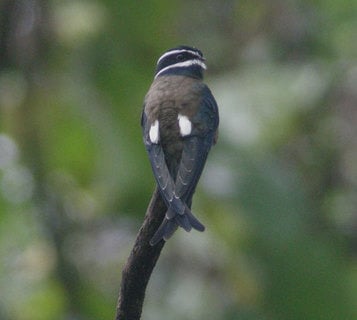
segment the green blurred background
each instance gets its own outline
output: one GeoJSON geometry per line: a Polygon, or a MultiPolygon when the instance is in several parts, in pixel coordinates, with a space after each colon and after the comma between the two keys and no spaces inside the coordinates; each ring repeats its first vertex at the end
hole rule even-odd
{"type": "Polygon", "coordinates": [[[165,247],[149,284],[142,319],[151,320],[205,319],[240,320],[347,320],[357,319],[357,132],[357,3],[353,0],[194,1],[72,0],[1,0],[0,7],[0,320],[113,319],[122,269],[141,223],[154,187],[154,181],[142,141],[139,122],[143,98],[152,80],[157,58],[167,49],[180,44],[192,45],[202,49],[207,59],[206,82],[211,88],[219,104],[221,118],[219,143],[213,148],[194,199],[193,210],[208,230],[204,233],[178,231],[165,247]]]}

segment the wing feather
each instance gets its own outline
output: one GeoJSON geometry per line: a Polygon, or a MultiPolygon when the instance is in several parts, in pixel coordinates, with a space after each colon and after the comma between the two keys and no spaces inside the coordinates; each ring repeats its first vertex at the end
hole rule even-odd
{"type": "Polygon", "coordinates": [[[190,201],[202,172],[209,152],[211,147],[215,142],[216,133],[218,125],[218,108],[215,100],[208,87],[205,87],[202,103],[198,113],[192,120],[194,126],[194,130],[192,135],[185,138],[183,150],[175,184],[175,193],[185,202],[190,201]]]}
{"type": "Polygon", "coordinates": [[[145,111],[143,111],[142,118],[142,124],[144,136],[144,140],[149,156],[154,175],[168,209],[162,223],[151,240],[149,244],[154,245],[162,239],[166,240],[171,237],[179,225],[187,231],[189,231],[193,228],[200,231],[204,231],[205,227],[192,213],[190,209],[193,194],[204,167],[211,146],[216,142],[219,117],[217,103],[206,85],[203,89],[203,98],[197,113],[191,120],[193,125],[193,129],[191,133],[183,138],[183,149],[175,181],[173,179],[168,168],[165,157],[164,151],[160,143],[151,143],[149,136],[149,127],[145,111]]]}

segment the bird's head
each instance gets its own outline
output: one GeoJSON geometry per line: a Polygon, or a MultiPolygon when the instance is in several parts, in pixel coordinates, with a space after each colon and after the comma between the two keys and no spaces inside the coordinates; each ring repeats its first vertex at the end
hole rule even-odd
{"type": "Polygon", "coordinates": [[[183,75],[195,78],[202,79],[203,77],[203,71],[206,69],[205,60],[202,53],[199,49],[187,46],[181,46],[167,50],[158,60],[157,65],[155,73],[155,78],[164,75],[183,75]]]}

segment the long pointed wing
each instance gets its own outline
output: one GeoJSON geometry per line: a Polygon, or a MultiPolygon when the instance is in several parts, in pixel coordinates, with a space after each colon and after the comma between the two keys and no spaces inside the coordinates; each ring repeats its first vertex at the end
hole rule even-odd
{"type": "Polygon", "coordinates": [[[151,143],[149,135],[149,130],[146,116],[143,111],[142,118],[142,122],[144,137],[144,141],[146,148],[148,152],[150,161],[155,178],[160,189],[161,193],[168,208],[171,206],[172,210],[167,212],[174,212],[184,214],[185,210],[185,204],[181,200],[175,193],[175,185],[168,168],[166,162],[164,153],[162,148],[160,144],[151,143]]]}
{"type": "Polygon", "coordinates": [[[219,120],[217,104],[209,89],[205,87],[203,100],[196,116],[192,120],[193,126],[193,130],[192,134],[184,139],[184,146],[175,184],[175,189],[176,195],[182,199],[186,203],[190,201],[202,172],[211,146],[216,142],[218,122],[219,120]]]}
{"type": "Polygon", "coordinates": [[[175,186],[175,191],[178,197],[179,197],[185,202],[189,200],[194,191],[198,181],[200,177],[207,158],[208,153],[211,146],[209,143],[206,143],[205,138],[194,136],[186,139],[185,140],[181,160],[178,171],[175,186]]]}

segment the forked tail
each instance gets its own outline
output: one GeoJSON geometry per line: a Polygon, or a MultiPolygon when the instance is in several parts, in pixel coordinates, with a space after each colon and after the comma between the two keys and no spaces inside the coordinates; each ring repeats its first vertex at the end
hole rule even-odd
{"type": "Polygon", "coordinates": [[[157,244],[161,239],[168,240],[172,236],[179,226],[186,230],[188,233],[192,228],[197,230],[203,232],[205,229],[204,225],[194,216],[187,206],[183,214],[178,214],[174,212],[170,207],[165,215],[164,219],[160,226],[150,241],[150,245],[153,246],[157,244]]]}

